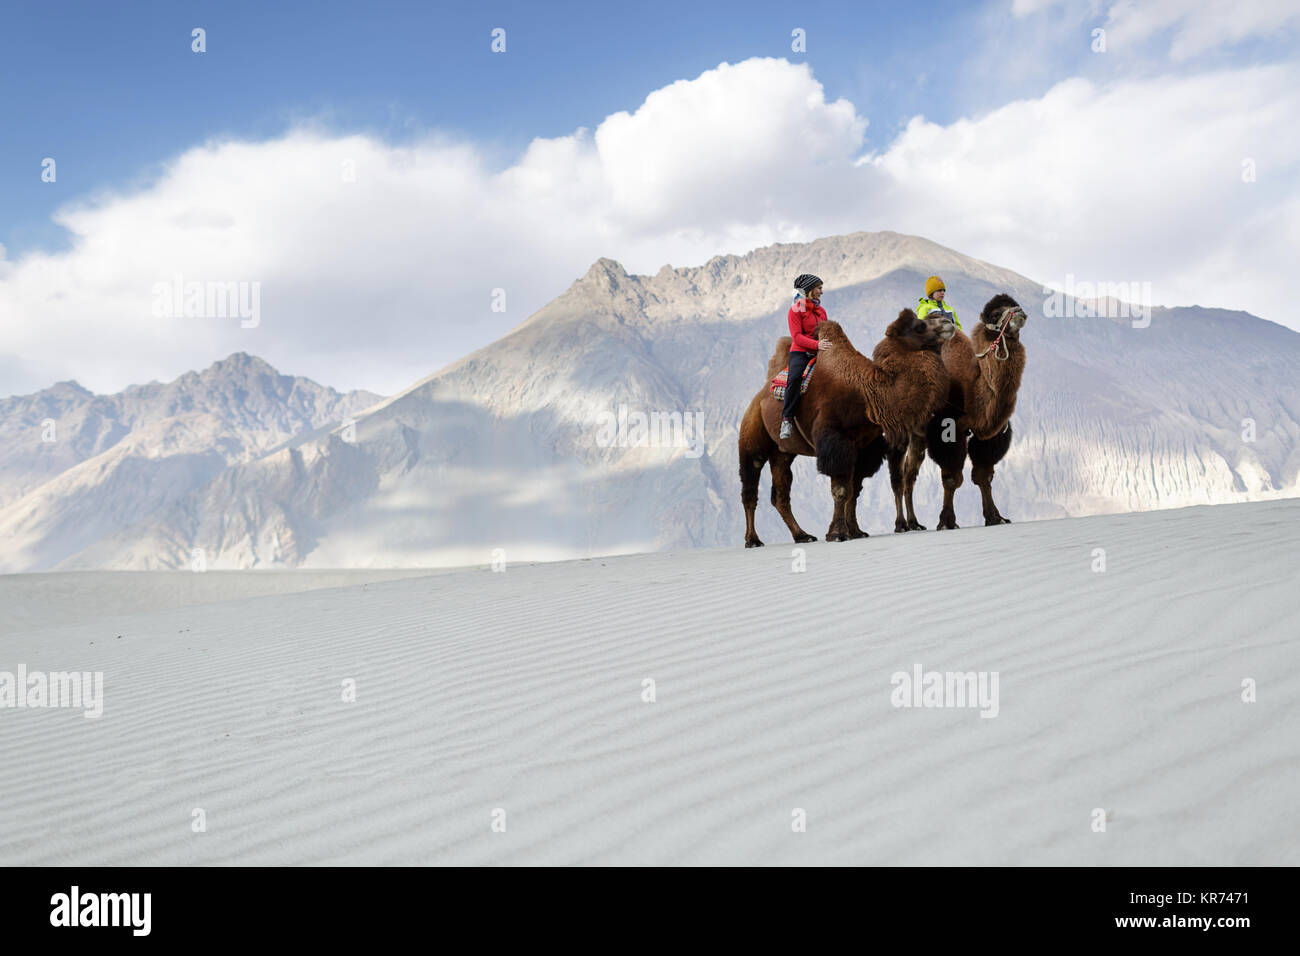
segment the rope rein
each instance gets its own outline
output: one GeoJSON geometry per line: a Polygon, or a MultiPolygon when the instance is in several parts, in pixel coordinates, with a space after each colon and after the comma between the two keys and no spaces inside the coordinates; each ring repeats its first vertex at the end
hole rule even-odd
{"type": "Polygon", "coordinates": [[[1009,347],[1004,338],[1005,332],[1009,326],[1011,320],[1017,312],[1024,314],[1021,310],[1008,308],[1004,310],[1002,320],[997,331],[997,336],[991,344],[982,351],[976,354],[975,358],[980,367],[988,386],[995,396],[998,392],[988,366],[980,360],[985,358],[992,352],[994,358],[999,361],[1006,361],[1009,357],[1009,347]]]}
{"type": "Polygon", "coordinates": [[[1004,334],[1009,325],[1012,318],[1017,310],[1008,309],[1003,312],[1003,318],[998,329],[998,333],[993,343],[975,356],[976,359],[984,359],[992,350],[997,360],[1002,361],[1009,359],[1009,348],[1004,339],[1004,334]]]}
{"type": "Polygon", "coordinates": [[[794,420],[795,427],[807,445],[814,448],[816,447],[805,432],[797,417],[794,420]]]}

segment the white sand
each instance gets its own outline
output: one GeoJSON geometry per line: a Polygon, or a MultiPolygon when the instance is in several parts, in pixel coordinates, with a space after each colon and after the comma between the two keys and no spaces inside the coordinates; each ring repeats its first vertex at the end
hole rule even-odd
{"type": "Polygon", "coordinates": [[[1300,501],[1276,501],[806,545],[807,573],[791,573],[791,545],[665,553],[376,581],[359,571],[329,579],[361,584],[288,593],[257,575],[122,575],[64,574],[0,580],[0,601],[20,607],[24,629],[0,637],[0,670],[103,670],[104,716],[92,721],[76,710],[0,709],[0,864],[543,863],[1241,864],[1300,863],[1300,501]],[[1001,710],[990,720],[971,709],[902,709],[891,706],[891,675],[919,663],[927,670],[998,671],[1001,710]],[[1258,681],[1258,702],[1241,702],[1242,679],[1258,681]],[[507,832],[491,832],[493,808],[507,810],[507,832]],[[357,702],[340,701],[344,678],[357,680],[357,702]],[[807,833],[791,832],[793,809],[807,811],[807,833]],[[40,601],[81,605],[39,617],[40,601]],[[193,808],[206,811],[207,832],[191,832],[193,808]],[[657,702],[641,702],[644,678],[656,681],[657,702]],[[1105,548],[1107,571],[1093,573],[1093,548],[1105,548]],[[1094,807],[1108,815],[1106,833],[1091,830],[1094,807]]]}
{"type": "Polygon", "coordinates": [[[0,575],[0,637],[81,622],[103,622],[111,616],[218,602],[239,598],[372,583],[440,572],[435,570],[383,569],[298,571],[294,570],[167,572],[99,571],[0,575]]]}

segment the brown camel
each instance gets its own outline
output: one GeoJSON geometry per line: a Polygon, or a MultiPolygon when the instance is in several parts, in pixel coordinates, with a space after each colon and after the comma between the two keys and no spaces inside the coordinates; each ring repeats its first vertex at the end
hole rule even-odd
{"type": "Polygon", "coordinates": [[[800,528],[790,509],[791,465],[797,455],[816,456],[819,471],[831,478],[835,510],[826,540],[840,541],[867,536],[856,521],[856,501],[864,478],[876,473],[886,453],[885,434],[907,436],[922,432],[948,393],[948,381],[939,354],[949,324],[920,321],[910,309],[904,309],[890,326],[871,360],[857,351],[837,322],[822,322],[815,335],[833,346],[819,355],[814,376],[797,409],[795,434],[784,440],[778,439],[782,408],[766,384],[786,366],[791,339],[782,336],[769,363],[765,385],[752,400],[742,420],[738,445],[743,502],[746,513],[746,547],[763,546],[753,527],[759,480],[764,463],[771,465],[772,502],[797,543],[817,540],[800,528]]]}
{"type": "Polygon", "coordinates": [[[981,490],[985,525],[1009,523],[994,503],[991,491],[994,468],[1009,450],[1012,434],[1010,423],[1027,357],[1019,336],[1027,315],[1010,295],[1003,293],[990,298],[970,336],[958,332],[942,347],[942,357],[951,381],[947,402],[931,420],[922,439],[914,436],[902,452],[896,453],[892,444],[888,462],[897,502],[900,492],[906,501],[906,519],[899,510],[895,532],[924,528],[916,520],[912,500],[913,487],[926,451],[941,469],[944,498],[937,529],[957,529],[953,504],[954,491],[962,484],[966,459],[972,463],[971,479],[981,490]]]}

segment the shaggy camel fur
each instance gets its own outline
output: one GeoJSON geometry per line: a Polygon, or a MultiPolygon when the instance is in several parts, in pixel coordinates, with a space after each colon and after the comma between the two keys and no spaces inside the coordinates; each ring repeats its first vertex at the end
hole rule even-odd
{"type": "Polygon", "coordinates": [[[800,528],[790,509],[791,466],[796,455],[816,456],[819,471],[831,478],[835,512],[826,539],[838,541],[867,536],[856,523],[856,499],[864,479],[877,471],[886,453],[885,434],[904,436],[922,432],[948,393],[948,379],[938,352],[944,336],[936,324],[920,321],[910,309],[904,309],[889,327],[872,360],[857,351],[837,322],[823,322],[817,328],[817,338],[831,342],[833,347],[819,355],[813,380],[798,404],[795,434],[783,441],[778,439],[781,411],[767,384],[785,366],[790,340],[783,336],[769,362],[766,384],[752,400],[742,421],[738,445],[743,504],[746,512],[746,547],[763,546],[753,527],[759,480],[764,463],[771,466],[772,502],[797,543],[817,540],[800,528]]]}
{"type": "Polygon", "coordinates": [[[923,439],[912,438],[903,454],[889,453],[891,484],[906,500],[906,519],[899,510],[895,531],[923,529],[916,521],[912,500],[913,487],[926,451],[941,469],[944,499],[937,527],[942,530],[957,528],[953,503],[954,492],[962,483],[966,459],[972,463],[971,479],[981,490],[985,525],[1009,523],[994,503],[991,488],[995,465],[1008,453],[1012,435],[1010,424],[1027,357],[1018,337],[1027,317],[1012,296],[1002,293],[989,300],[969,337],[959,331],[943,346],[942,357],[951,382],[947,403],[930,421],[923,439]]]}

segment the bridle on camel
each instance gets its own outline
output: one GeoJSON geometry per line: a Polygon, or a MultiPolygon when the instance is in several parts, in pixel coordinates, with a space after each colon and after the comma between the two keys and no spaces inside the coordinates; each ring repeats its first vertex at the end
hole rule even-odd
{"type": "MultiPolygon", "coordinates": [[[[1001,322],[997,328],[997,335],[993,342],[982,351],[974,355],[977,362],[985,358],[991,353],[997,361],[1006,361],[1009,357],[1009,347],[1004,339],[1005,332],[1016,315],[1026,318],[1022,309],[1018,307],[1007,307],[1003,310],[1001,322]]],[[[980,367],[991,390],[996,394],[997,390],[987,366],[981,363],[980,367]]]]}

